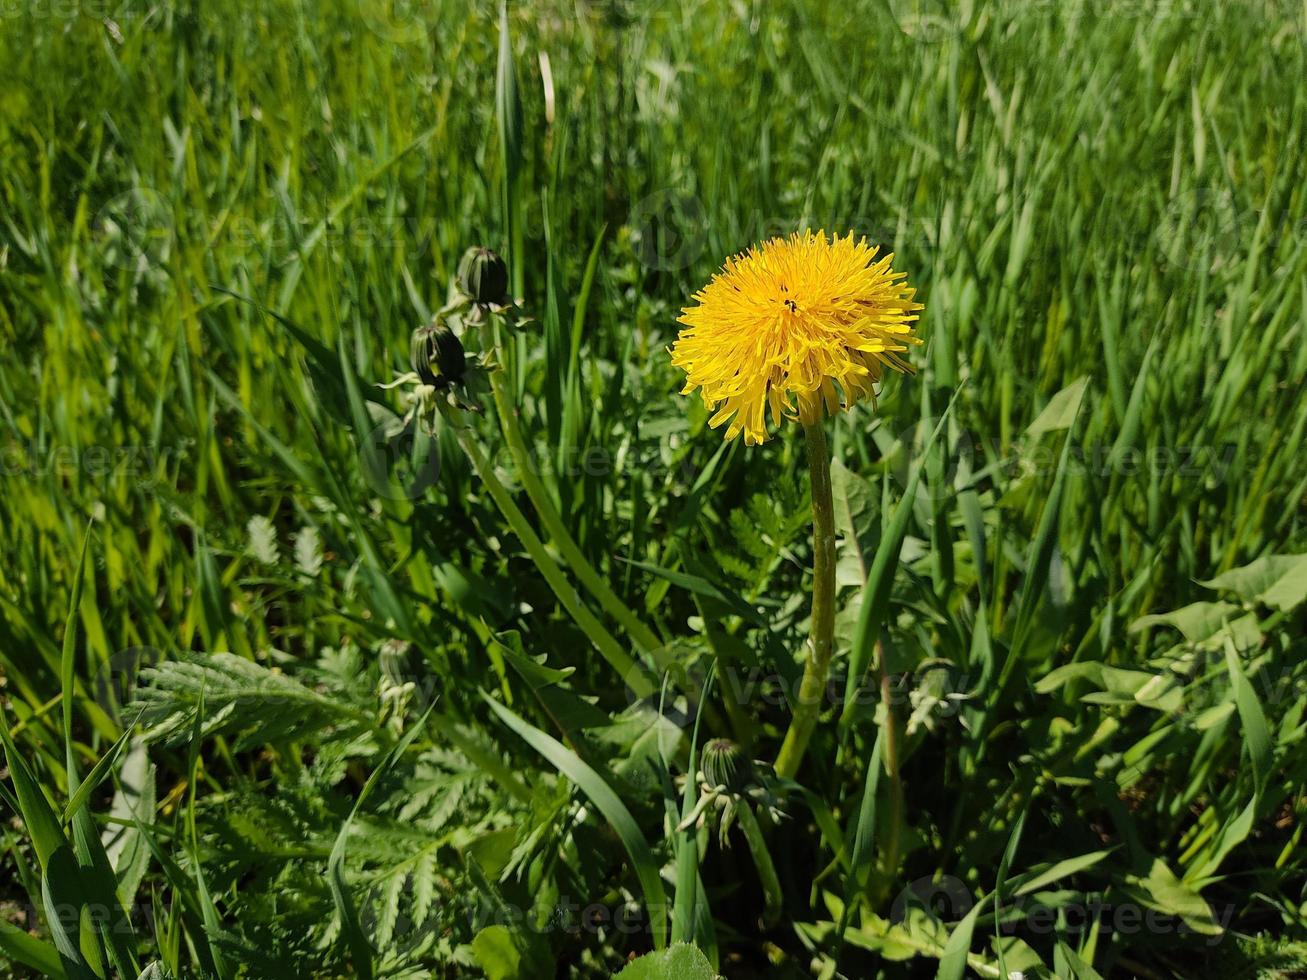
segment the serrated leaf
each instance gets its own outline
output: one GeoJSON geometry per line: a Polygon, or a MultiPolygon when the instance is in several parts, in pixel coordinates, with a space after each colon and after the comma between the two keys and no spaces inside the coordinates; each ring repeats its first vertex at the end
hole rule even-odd
{"type": "Polygon", "coordinates": [[[317,577],[323,565],[323,555],[320,535],[316,527],[312,525],[305,525],[295,537],[294,553],[296,567],[303,574],[311,578],[317,577]]]}
{"type": "Polygon", "coordinates": [[[208,654],[189,654],[143,670],[132,710],[141,711],[146,739],[179,742],[188,736],[202,697],[207,707],[202,735],[206,738],[223,732],[239,734],[237,748],[277,741],[291,736],[302,737],[307,733],[335,724],[365,725],[365,716],[340,700],[322,695],[289,676],[229,653],[208,654]]]}
{"type": "Polygon", "coordinates": [[[702,952],[688,943],[677,943],[661,951],[647,954],[634,960],[615,976],[615,980],[716,980],[718,975],[702,952]]]}
{"type": "Polygon", "coordinates": [[[247,549],[257,560],[266,565],[276,565],[280,563],[280,555],[276,538],[276,529],[270,520],[262,514],[252,516],[247,523],[246,527],[248,538],[247,549]]]}

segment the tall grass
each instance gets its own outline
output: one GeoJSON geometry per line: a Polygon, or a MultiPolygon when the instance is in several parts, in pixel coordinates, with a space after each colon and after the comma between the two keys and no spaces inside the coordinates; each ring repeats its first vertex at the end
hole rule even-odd
{"type": "MultiPolygon", "coordinates": [[[[153,5],[11,5],[0,12],[0,646],[12,823],[4,833],[0,955],[51,974],[116,976],[153,961],[177,975],[604,975],[669,938],[692,940],[723,974],[962,975],[1194,975],[1211,951],[1248,970],[1303,941],[1304,695],[1301,566],[1279,563],[1204,585],[1255,560],[1304,552],[1307,349],[1306,11],[1289,3],[746,2],[513,4],[503,24],[489,5],[437,2],[406,11],[366,2],[153,5]],[[760,774],[755,808],[785,903],[779,926],[758,924],[775,895],[752,848],[676,828],[697,795],[690,745],[729,736],[759,760],[775,758],[807,633],[808,491],[796,432],[757,448],[722,444],[666,358],[679,308],[727,255],[763,237],[808,226],[865,234],[895,251],[926,303],[918,378],[888,381],[877,405],[842,417],[831,432],[841,539],[835,689],[795,785],[760,774]],[[505,380],[538,482],[583,556],[677,665],[658,692],[637,701],[569,615],[450,431],[401,437],[399,399],[376,386],[406,368],[409,332],[444,304],[459,255],[477,242],[506,252],[532,325],[514,339],[505,380]],[[564,903],[615,909],[631,899],[646,909],[635,930],[551,926],[564,903]],[[1138,930],[1077,920],[1094,906],[1157,916],[1138,930]],[[122,935],[93,918],[108,903],[133,922],[122,935]],[[61,887],[82,917],[60,932],[61,887]],[[516,77],[522,127],[515,137],[507,78],[516,77]]],[[[536,512],[487,396],[470,437],[530,520],[536,512]]],[[[596,601],[588,608],[638,659],[648,645],[596,601]]]]}

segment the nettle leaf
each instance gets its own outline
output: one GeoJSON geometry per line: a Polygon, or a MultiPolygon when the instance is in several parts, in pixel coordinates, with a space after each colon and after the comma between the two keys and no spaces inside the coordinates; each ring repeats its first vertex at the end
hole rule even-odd
{"type": "Polygon", "coordinates": [[[306,525],[296,534],[294,550],[296,567],[303,574],[311,578],[317,577],[323,565],[323,553],[320,532],[312,525],[306,525]]]}
{"type": "Polygon", "coordinates": [[[221,733],[238,735],[236,750],[293,737],[300,738],[326,727],[369,725],[371,721],[345,702],[325,696],[286,675],[229,653],[192,654],[143,670],[133,710],[140,711],[147,740],[180,743],[189,739],[202,698],[204,703],[203,738],[221,733]]]}
{"type": "Polygon", "coordinates": [[[662,951],[644,955],[633,961],[617,974],[615,980],[716,980],[718,975],[705,955],[689,943],[677,943],[662,951]]]}
{"type": "Polygon", "coordinates": [[[1232,592],[1248,602],[1255,602],[1286,612],[1307,601],[1307,554],[1267,556],[1242,567],[1230,570],[1210,580],[1198,582],[1203,586],[1216,590],[1232,592]]]}
{"type": "Polygon", "coordinates": [[[248,552],[264,565],[276,565],[280,563],[280,554],[276,538],[276,528],[266,516],[259,514],[251,517],[246,526],[249,541],[247,547],[248,552]]]}

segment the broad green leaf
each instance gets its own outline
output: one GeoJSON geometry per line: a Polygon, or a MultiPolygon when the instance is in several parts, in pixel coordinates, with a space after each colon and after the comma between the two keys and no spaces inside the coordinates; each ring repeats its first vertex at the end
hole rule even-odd
{"type": "Polygon", "coordinates": [[[72,847],[64,845],[51,854],[43,869],[42,882],[42,896],[47,921],[65,973],[72,980],[91,980],[98,975],[92,964],[98,964],[101,959],[96,933],[83,933],[81,926],[86,914],[84,884],[72,847]],[[82,945],[84,935],[91,949],[82,945]]]}
{"type": "Polygon", "coordinates": [[[538,936],[528,930],[512,931],[502,924],[493,924],[480,930],[471,943],[473,954],[488,980],[532,980],[552,972],[554,965],[538,936]]]}
{"type": "Polygon", "coordinates": [[[102,845],[116,876],[118,900],[126,907],[132,907],[149,863],[149,849],[136,822],[152,820],[156,800],[155,769],[149,759],[146,742],[139,736],[130,744],[117,777],[118,786],[109,813],[111,819],[102,832],[102,845]]]}
{"type": "Polygon", "coordinates": [[[837,587],[860,586],[865,583],[872,556],[871,548],[874,541],[874,526],[876,515],[876,497],[867,481],[851,471],[837,458],[831,462],[831,482],[835,516],[835,526],[841,540],[837,568],[837,587]]]}
{"type": "Polygon", "coordinates": [[[1136,619],[1129,627],[1130,632],[1138,632],[1157,625],[1170,626],[1180,631],[1189,642],[1203,645],[1215,649],[1225,640],[1221,634],[1227,621],[1232,624],[1236,646],[1242,649],[1261,641],[1261,633],[1255,617],[1237,615],[1242,611],[1239,606],[1225,602],[1197,602],[1167,613],[1147,615],[1136,619]]]}
{"type": "Polygon", "coordinates": [[[1059,938],[1055,944],[1055,952],[1054,967],[1056,976],[1064,977],[1068,980],[1103,980],[1102,976],[1089,965],[1084,962],[1078,953],[1059,938]]]}
{"type": "Polygon", "coordinates": [[[0,953],[14,962],[30,967],[46,977],[62,978],[66,976],[57,949],[45,941],[32,936],[22,929],[6,920],[0,918],[0,953]]]}
{"type": "Polygon", "coordinates": [[[1156,858],[1147,877],[1132,875],[1126,878],[1127,892],[1148,908],[1179,917],[1190,928],[1203,935],[1218,935],[1221,931],[1208,904],[1198,893],[1178,879],[1162,859],[1156,858]]]}
{"type": "Polygon", "coordinates": [[[1049,432],[1069,429],[1074,422],[1080,407],[1089,380],[1088,376],[1083,376],[1061,390],[1053,396],[1040,414],[1030,425],[1026,431],[1029,436],[1036,436],[1049,432]]]}
{"type": "Polygon", "coordinates": [[[718,975],[704,954],[692,945],[680,942],[660,951],[647,954],[634,960],[615,976],[615,980],[717,980],[718,975]]]}
{"type": "Polygon", "coordinates": [[[1240,568],[1233,569],[1199,584],[1212,589],[1232,592],[1249,602],[1259,602],[1267,606],[1288,612],[1307,600],[1307,554],[1266,556],[1240,568]]]}

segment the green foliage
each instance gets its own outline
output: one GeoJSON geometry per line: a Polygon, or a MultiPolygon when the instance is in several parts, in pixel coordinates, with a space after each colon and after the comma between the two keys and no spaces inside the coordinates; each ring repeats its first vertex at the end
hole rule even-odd
{"type": "Polygon", "coordinates": [[[718,975],[703,954],[689,944],[680,943],[660,952],[647,954],[634,961],[615,976],[620,980],[714,980],[718,975]]]}
{"type": "Polygon", "coordinates": [[[781,976],[1293,977],[1304,970],[1307,787],[1307,471],[1307,239],[1303,11],[1285,3],[751,2],[406,5],[360,0],[195,5],[118,0],[110,5],[10,4],[0,31],[0,727],[0,976],[781,976]],[[679,310],[726,256],[758,239],[807,226],[864,234],[894,250],[926,305],[914,378],[888,378],[877,401],[829,423],[839,556],[833,692],[795,781],[771,773],[799,677],[810,612],[810,498],[797,431],[759,447],[724,445],[666,358],[679,310]],[[466,361],[495,374],[521,437],[516,446],[486,390],[461,394],[480,409],[424,432],[392,378],[409,369],[410,333],[447,305],[460,256],[474,244],[503,253],[526,324],[498,351],[464,327],[466,361]],[[752,782],[725,796],[704,793],[696,750],[728,738],[754,761],[752,782]]]}

